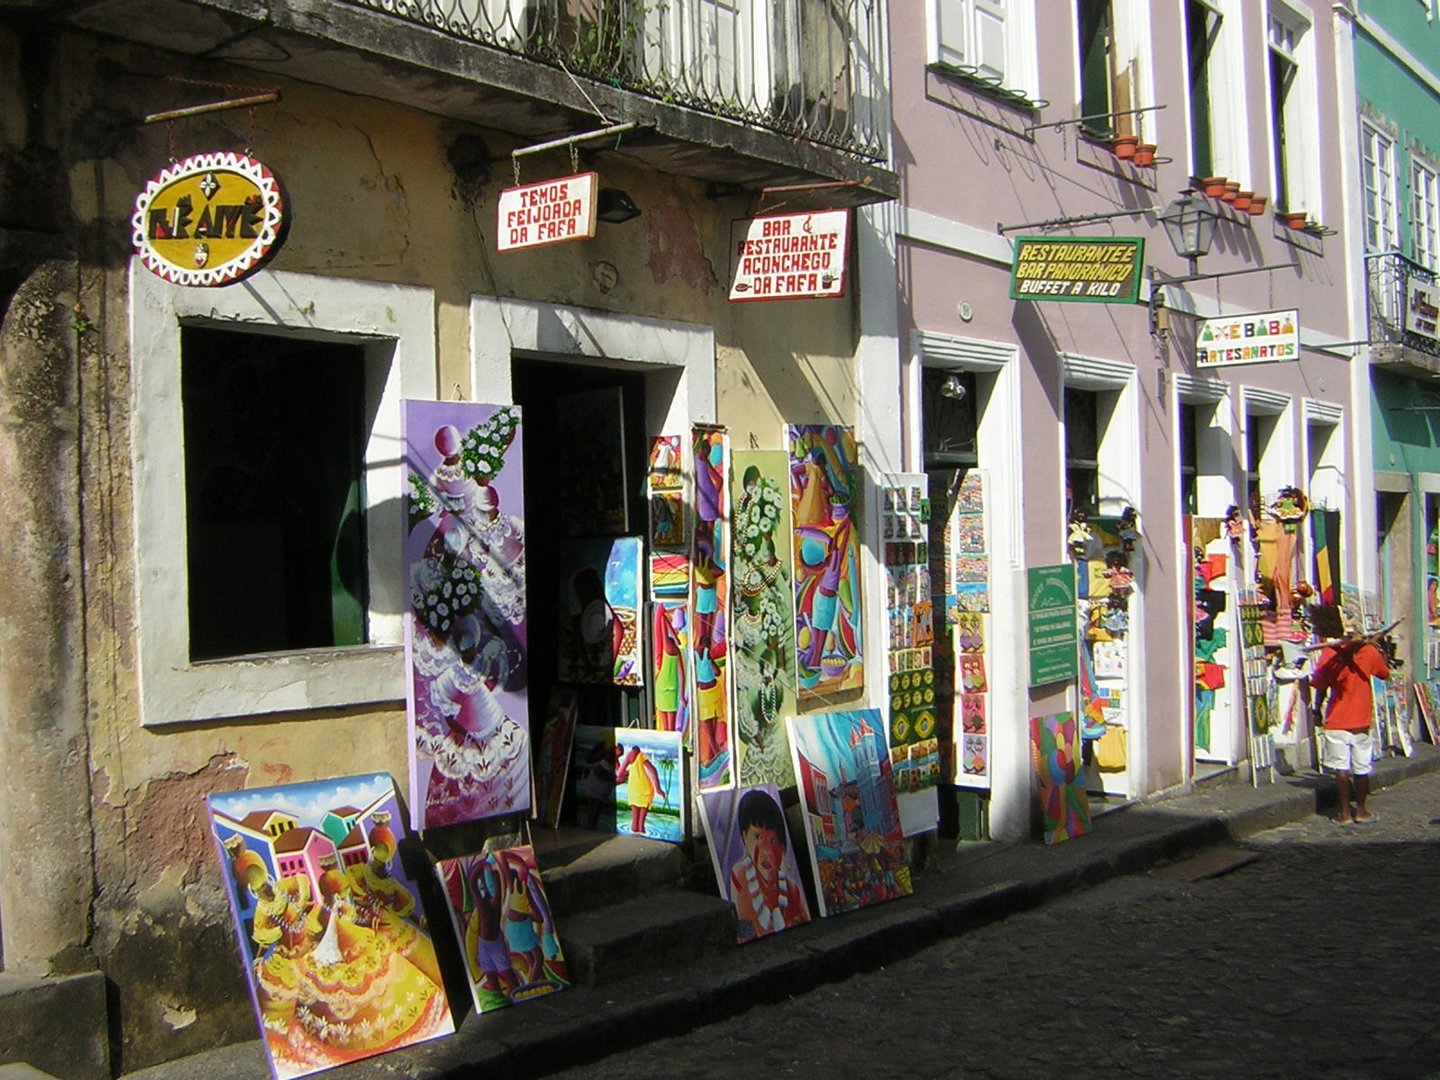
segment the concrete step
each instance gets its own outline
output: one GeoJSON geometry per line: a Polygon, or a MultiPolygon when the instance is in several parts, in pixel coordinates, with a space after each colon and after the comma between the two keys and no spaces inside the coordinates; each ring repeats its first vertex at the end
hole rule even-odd
{"type": "Polygon", "coordinates": [[[26,1080],[49,1073],[67,1080],[108,1080],[110,1074],[106,982],[99,971],[60,977],[33,978],[0,971],[0,1065],[0,1077],[4,1080],[26,1080]],[[30,1071],[5,1073],[4,1069],[14,1066],[30,1071]]]}
{"type": "Polygon", "coordinates": [[[12,1063],[5,1065],[0,1065],[0,1080],[58,1080],[52,1074],[40,1071],[27,1063],[12,1063]]]}
{"type": "Polygon", "coordinates": [[[557,920],[558,937],[573,982],[594,986],[612,982],[638,973],[672,967],[704,955],[732,950],[736,947],[736,925],[733,905],[717,896],[681,891],[671,891],[640,897],[557,920]]]}
{"type": "Polygon", "coordinates": [[[556,830],[535,830],[532,843],[550,903],[563,928],[574,915],[645,896],[678,890],[715,891],[708,855],[687,844],[674,844],[642,838],[602,834],[595,831],[563,827],[556,830]]]}

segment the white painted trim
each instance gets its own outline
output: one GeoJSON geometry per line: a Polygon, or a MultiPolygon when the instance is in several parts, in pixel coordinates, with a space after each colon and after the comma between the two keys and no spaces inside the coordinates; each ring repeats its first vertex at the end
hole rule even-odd
{"type": "Polygon", "coordinates": [[[929,331],[913,330],[911,334],[911,351],[920,358],[922,366],[981,372],[997,372],[1018,356],[1018,347],[1012,344],[985,341],[929,331]]]}
{"type": "Polygon", "coordinates": [[[1440,81],[1428,65],[1420,60],[1370,17],[1358,11],[1353,11],[1351,14],[1356,25],[1405,66],[1410,77],[1421,83],[1433,94],[1440,97],[1440,81]]]}
{"type": "Polygon", "coordinates": [[[1059,359],[1064,385],[1080,389],[1120,391],[1127,388],[1136,375],[1136,365],[1127,362],[1060,352],[1059,359]]]}
{"type": "Polygon", "coordinates": [[[1344,406],[1339,403],[1324,401],[1305,397],[1302,401],[1302,414],[1304,421],[1308,424],[1338,426],[1343,420],[1345,413],[1344,406]]]}
{"type": "Polygon", "coordinates": [[[1290,405],[1292,400],[1290,394],[1254,387],[1246,386],[1241,388],[1241,395],[1243,410],[1246,415],[1282,415],[1290,405]]]}
{"type": "Polygon", "coordinates": [[[963,254],[1008,267],[1013,262],[1013,242],[1006,237],[963,222],[956,221],[900,205],[897,215],[896,234],[901,239],[921,243],[947,251],[963,254]]]}
{"type": "Polygon", "coordinates": [[[266,270],[241,283],[221,289],[185,288],[165,283],[132,258],[129,269],[131,358],[134,384],[132,409],[139,690],[141,723],[150,726],[404,700],[404,682],[400,532],[401,464],[400,399],[434,397],[437,391],[434,293],[429,289],[266,270]],[[368,645],[190,663],[189,654],[180,329],[182,321],[357,342],[388,363],[365,456],[369,586],[368,645]]]}
{"type": "Polygon", "coordinates": [[[1230,385],[1223,380],[1186,374],[1177,372],[1172,377],[1179,402],[1192,405],[1201,404],[1220,404],[1230,392],[1230,385]]]}

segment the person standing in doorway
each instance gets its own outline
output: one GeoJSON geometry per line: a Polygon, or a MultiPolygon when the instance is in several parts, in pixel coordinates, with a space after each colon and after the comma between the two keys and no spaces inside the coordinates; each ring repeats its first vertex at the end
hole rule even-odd
{"type": "Polygon", "coordinates": [[[1340,634],[1342,624],[1337,607],[1327,605],[1312,607],[1313,624],[1320,638],[1336,637],[1320,651],[1309,682],[1316,695],[1312,709],[1319,716],[1323,705],[1323,727],[1320,733],[1321,765],[1336,775],[1339,806],[1336,820],[1340,825],[1375,822],[1376,818],[1366,807],[1374,746],[1371,731],[1373,716],[1372,678],[1387,679],[1390,673],[1385,655],[1369,637],[1340,634]]]}

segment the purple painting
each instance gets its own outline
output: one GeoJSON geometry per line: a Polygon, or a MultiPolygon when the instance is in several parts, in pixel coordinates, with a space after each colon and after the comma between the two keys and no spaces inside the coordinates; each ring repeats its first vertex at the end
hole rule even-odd
{"type": "Polygon", "coordinates": [[[528,810],[531,804],[526,661],[525,543],[519,407],[459,402],[404,402],[403,433],[407,486],[405,503],[407,592],[406,645],[411,751],[411,818],[419,829],[528,810]]]}

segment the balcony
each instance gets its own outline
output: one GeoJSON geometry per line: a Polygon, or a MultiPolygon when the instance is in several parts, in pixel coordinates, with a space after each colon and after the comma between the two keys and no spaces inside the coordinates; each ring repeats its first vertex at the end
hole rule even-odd
{"type": "Polygon", "coordinates": [[[640,125],[623,138],[624,155],[659,170],[747,188],[813,183],[836,184],[830,204],[860,204],[896,196],[899,183],[887,164],[889,117],[885,6],[882,0],[268,0],[167,0],[164,19],[146,13],[146,0],[100,0],[69,15],[69,23],[125,40],[397,102],[511,134],[522,144],[595,129],[606,121],[640,125]]]}
{"type": "Polygon", "coordinates": [[[1435,272],[1397,252],[1366,255],[1367,338],[1371,346],[1371,364],[1406,374],[1418,374],[1428,377],[1440,375],[1440,289],[1435,272]]]}

